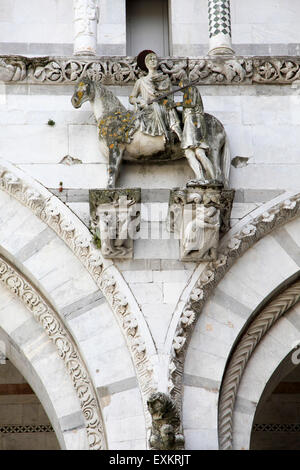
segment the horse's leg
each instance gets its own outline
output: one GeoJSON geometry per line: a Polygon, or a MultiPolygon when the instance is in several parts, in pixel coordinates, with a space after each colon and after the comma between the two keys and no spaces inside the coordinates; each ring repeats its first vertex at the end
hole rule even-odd
{"type": "Polygon", "coordinates": [[[115,188],[116,179],[117,179],[119,172],[121,162],[124,151],[124,149],[120,149],[120,147],[119,146],[115,144],[113,148],[109,150],[109,156],[108,177],[108,188],[115,188]]]}
{"type": "Polygon", "coordinates": [[[225,133],[223,129],[222,128],[222,133],[220,130],[220,133],[215,136],[217,140],[216,144],[212,150],[211,154],[212,156],[215,178],[218,181],[223,182],[222,162],[221,162],[223,154],[223,148],[225,141],[225,133]]]}
{"type": "Polygon", "coordinates": [[[203,180],[204,178],[204,176],[202,168],[197,159],[193,150],[188,148],[188,149],[185,150],[185,155],[191,168],[195,174],[197,180],[203,180]]]}
{"type": "Polygon", "coordinates": [[[205,170],[207,174],[207,176],[211,178],[211,179],[215,179],[215,174],[213,165],[209,159],[206,155],[205,151],[201,148],[197,148],[195,151],[197,159],[198,159],[205,170]]]}

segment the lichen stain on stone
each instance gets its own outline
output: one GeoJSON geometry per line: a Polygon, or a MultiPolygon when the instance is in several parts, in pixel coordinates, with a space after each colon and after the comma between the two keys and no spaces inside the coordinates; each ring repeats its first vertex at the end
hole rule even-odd
{"type": "Polygon", "coordinates": [[[231,160],[231,165],[235,167],[236,168],[242,168],[247,166],[249,158],[247,157],[236,156],[236,157],[231,160]]]}
{"type": "Polygon", "coordinates": [[[213,329],[212,325],[210,324],[206,324],[206,331],[212,331],[213,329]]]}

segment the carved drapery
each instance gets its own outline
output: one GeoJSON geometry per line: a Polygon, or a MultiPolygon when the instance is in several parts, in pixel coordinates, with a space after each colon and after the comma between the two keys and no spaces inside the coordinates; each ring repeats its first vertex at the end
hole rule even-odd
{"type": "Polygon", "coordinates": [[[98,9],[98,0],[73,0],[74,10],[74,55],[96,55],[97,41],[97,37],[98,9]]]}
{"type": "MultiPolygon", "coordinates": [[[[290,57],[238,57],[226,58],[222,56],[195,59],[179,58],[161,58],[159,64],[159,70],[168,75],[173,84],[178,84],[180,80],[189,77],[190,80],[199,80],[200,85],[249,85],[253,84],[270,85],[287,85],[300,80],[300,56],[290,57]]],[[[132,85],[143,73],[138,69],[135,58],[129,57],[116,57],[112,58],[104,57],[93,60],[86,58],[41,57],[31,58],[20,56],[0,56],[0,81],[7,82],[54,84],[62,83],[67,84],[73,84],[84,76],[107,85],[132,85]]]]}
{"type": "Polygon", "coordinates": [[[209,54],[215,55],[216,54],[233,54],[231,39],[231,23],[230,0],[208,0],[208,9],[209,31],[209,54]]]}

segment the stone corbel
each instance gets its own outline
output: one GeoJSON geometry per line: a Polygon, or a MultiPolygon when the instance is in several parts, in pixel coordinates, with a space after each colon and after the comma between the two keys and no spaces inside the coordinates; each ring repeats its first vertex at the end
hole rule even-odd
{"type": "Polygon", "coordinates": [[[182,189],[173,189],[170,194],[169,211],[169,215],[170,231],[175,233],[179,237],[180,243],[180,259],[183,261],[213,261],[217,259],[219,240],[222,234],[226,233],[230,227],[230,217],[234,195],[234,190],[225,190],[219,187],[206,187],[196,186],[182,189]]]}
{"type": "Polygon", "coordinates": [[[140,221],[140,209],[139,205],[141,198],[141,189],[115,189],[89,190],[90,210],[90,229],[94,236],[95,242],[100,249],[104,258],[113,259],[131,259],[133,256],[133,242],[139,229],[140,221]]]}
{"type": "Polygon", "coordinates": [[[149,443],[152,450],[184,450],[184,437],[182,433],[182,429],[179,412],[174,401],[171,397],[161,392],[155,392],[148,398],[147,403],[148,409],[152,419],[152,425],[149,443]]]}

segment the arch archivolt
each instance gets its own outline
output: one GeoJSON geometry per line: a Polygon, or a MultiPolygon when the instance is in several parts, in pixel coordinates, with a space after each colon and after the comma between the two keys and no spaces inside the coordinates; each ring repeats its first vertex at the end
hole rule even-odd
{"type": "MultiPolygon", "coordinates": [[[[232,230],[230,235],[223,241],[222,252],[217,262],[206,265],[183,310],[177,325],[172,355],[173,375],[171,384],[173,397],[179,401],[182,386],[184,390],[183,401],[183,423],[186,439],[187,448],[200,448],[215,449],[219,448],[218,422],[220,427],[220,441],[223,433],[218,415],[218,404],[221,399],[220,391],[224,378],[227,362],[238,340],[257,313],[262,311],[263,306],[280,291],[297,278],[299,272],[300,260],[299,256],[300,244],[299,195],[287,195],[269,205],[267,211],[263,207],[247,221],[245,225],[236,233],[232,230]],[[182,339],[175,338],[179,334],[182,339]]],[[[228,427],[228,416],[224,415],[224,422],[228,427]]],[[[225,403],[224,410],[228,410],[228,403],[225,403]]]]}
{"type": "Polygon", "coordinates": [[[257,405],[267,383],[278,366],[290,352],[295,344],[300,338],[299,329],[290,322],[289,318],[294,314],[298,315],[297,306],[300,299],[300,281],[296,281],[282,293],[276,296],[253,320],[243,333],[230,358],[225,370],[220,392],[219,405],[219,434],[220,448],[225,450],[234,448],[239,449],[249,448],[253,420],[257,405]]]}
{"type": "MultiPolygon", "coordinates": [[[[73,363],[67,359],[68,352],[75,357],[90,385],[95,420],[93,431],[88,422],[92,414],[84,412],[82,397],[76,394],[91,447],[105,447],[105,434],[108,448],[146,447],[146,428],[151,425],[146,405],[147,396],[158,387],[156,364],[157,352],[144,318],[130,290],[117,269],[110,261],[103,260],[98,250],[94,249],[89,231],[66,206],[39,184],[11,165],[1,162],[0,170],[0,215],[2,230],[0,228],[0,267],[3,266],[3,285],[10,286],[5,273],[15,272],[11,279],[17,276],[33,288],[34,295],[28,297],[20,293],[19,297],[39,323],[51,333],[51,326],[60,333],[64,327],[63,339],[53,336],[53,342],[58,348],[72,382],[73,363]],[[35,302],[51,311],[53,323],[44,320],[43,313],[39,316],[35,302]],[[94,440],[96,426],[98,440],[94,440]]],[[[300,195],[286,193],[252,213],[223,239],[219,258],[215,262],[199,265],[184,293],[184,307],[176,310],[168,331],[169,357],[169,389],[172,397],[179,403],[184,385],[183,424],[188,448],[218,448],[218,405],[223,377],[227,362],[238,339],[250,322],[277,290],[296,277],[299,270],[299,261],[296,252],[300,244],[299,227],[300,195]],[[187,406],[192,400],[193,406],[187,406]]],[[[13,282],[11,289],[17,289],[13,282]]],[[[236,412],[233,404],[233,417],[236,412]]],[[[231,429],[235,426],[233,418],[231,429]]]]}
{"type": "MultiPolygon", "coordinates": [[[[42,327],[47,336],[56,347],[59,355],[62,359],[80,404],[80,410],[82,415],[87,436],[87,444],[90,449],[104,449],[106,445],[101,413],[95,389],[83,360],[70,334],[66,329],[56,313],[46,302],[29,281],[24,278],[12,265],[2,258],[0,258],[0,282],[25,305],[34,318],[42,327]]],[[[7,312],[7,305],[4,310],[2,306],[1,313],[7,315],[11,313],[13,318],[11,322],[14,327],[15,337],[17,336],[14,320],[18,322],[20,321],[16,313],[7,312]]],[[[57,377],[52,375],[53,385],[47,384],[50,388],[57,383],[57,377]]],[[[46,367],[51,369],[51,360],[48,359],[46,367]]],[[[37,342],[31,337],[31,347],[37,342]]],[[[36,329],[32,328],[32,333],[33,337],[36,329]]],[[[3,329],[4,319],[1,323],[3,329]]],[[[68,404],[67,398],[65,403],[68,404]]],[[[17,308],[14,304],[13,308],[17,308]]]]}
{"type": "MultiPolygon", "coordinates": [[[[106,432],[108,448],[121,448],[131,446],[142,448],[146,445],[146,427],[150,424],[146,404],[147,395],[156,389],[156,385],[151,358],[156,353],[153,342],[139,308],[125,281],[111,262],[103,260],[98,250],[94,249],[90,232],[68,208],[42,186],[8,163],[1,162],[0,169],[0,202],[0,215],[2,230],[0,228],[0,252],[5,257],[7,265],[30,283],[57,315],[55,324],[59,330],[61,325],[65,325],[77,353],[88,365],[88,373],[95,390],[94,404],[98,394],[103,412],[106,430],[102,430],[101,447],[105,447],[104,438],[106,432]]],[[[100,421],[94,420],[94,427],[100,427],[100,421]]],[[[90,411],[87,407],[85,417],[89,416],[90,411]]],[[[28,298],[21,298],[26,304],[28,298]]]]}

